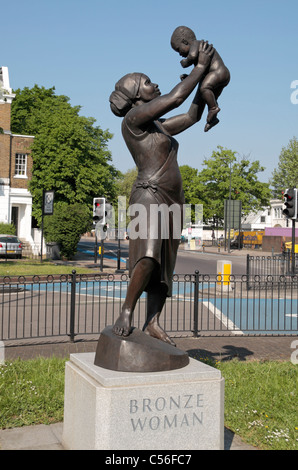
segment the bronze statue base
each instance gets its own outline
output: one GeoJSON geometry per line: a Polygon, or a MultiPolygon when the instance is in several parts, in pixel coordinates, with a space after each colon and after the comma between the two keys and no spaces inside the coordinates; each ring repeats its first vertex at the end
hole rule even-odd
{"type": "Polygon", "coordinates": [[[112,326],[107,326],[101,333],[98,341],[94,364],[97,366],[107,369],[125,372],[154,372],[178,369],[189,365],[189,357],[187,353],[171,345],[150,336],[136,328],[133,328],[131,334],[127,337],[115,335],[112,330],[112,326]]]}

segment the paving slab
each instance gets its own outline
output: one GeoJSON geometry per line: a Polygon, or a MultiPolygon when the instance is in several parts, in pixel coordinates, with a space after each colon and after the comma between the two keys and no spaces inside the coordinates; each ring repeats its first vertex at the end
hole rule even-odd
{"type": "MultiPolygon", "coordinates": [[[[39,425],[27,426],[10,429],[0,430],[0,450],[65,450],[61,443],[63,427],[63,423],[57,423],[49,425],[39,425]]],[[[224,435],[224,450],[258,450],[258,449],[245,443],[236,435],[230,430],[225,428],[224,435]]]]}

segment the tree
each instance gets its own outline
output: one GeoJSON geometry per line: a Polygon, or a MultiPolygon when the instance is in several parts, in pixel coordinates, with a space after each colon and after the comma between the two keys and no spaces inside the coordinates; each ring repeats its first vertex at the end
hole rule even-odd
{"type": "Polygon", "coordinates": [[[210,158],[203,161],[204,169],[198,173],[199,182],[204,185],[201,196],[203,200],[204,208],[204,219],[207,220],[214,217],[218,220],[223,220],[224,216],[224,200],[229,198],[231,190],[231,200],[237,199],[242,201],[242,212],[245,215],[253,211],[255,212],[269,205],[271,193],[269,188],[269,184],[258,181],[257,174],[265,170],[258,161],[251,162],[248,158],[243,157],[238,161],[234,151],[218,146],[210,158]]]}
{"type": "Polygon", "coordinates": [[[16,97],[12,104],[12,129],[14,133],[30,134],[36,136],[32,147],[33,171],[32,179],[28,185],[33,198],[33,208],[32,213],[40,224],[41,218],[42,198],[43,190],[55,189],[55,206],[61,201],[69,204],[78,203],[89,207],[91,214],[93,197],[104,196],[112,202],[116,197],[115,180],[119,173],[111,163],[111,155],[107,147],[108,140],[113,136],[107,131],[103,131],[99,126],[95,126],[95,119],[79,116],[80,106],[70,106],[69,98],[63,95],[55,95],[54,88],[47,89],[36,85],[31,89],[16,90],[16,97]]]}
{"type": "Polygon", "coordinates": [[[298,141],[296,137],[293,137],[289,142],[288,146],[282,148],[279,158],[279,162],[277,167],[272,174],[272,178],[270,182],[274,189],[274,193],[281,199],[281,192],[287,188],[297,187],[298,183],[298,141]]]}
{"type": "MultiPolygon", "coordinates": [[[[138,175],[138,171],[136,167],[135,167],[121,174],[117,180],[116,184],[118,196],[125,197],[126,208],[122,207],[121,206],[122,210],[126,209],[126,221],[125,219],[126,226],[130,223],[130,218],[127,214],[127,210],[129,206],[129,202],[132,189],[134,183],[138,175]]],[[[115,205],[116,211],[116,226],[118,226],[118,208],[119,210],[118,204],[115,205]]]]}
{"type": "Polygon", "coordinates": [[[92,221],[88,208],[86,206],[77,203],[73,204],[68,204],[64,202],[60,202],[56,204],[56,209],[53,215],[44,217],[44,234],[47,242],[55,242],[59,244],[61,256],[69,259],[76,253],[77,245],[83,233],[90,229],[92,221]]]}
{"type": "Polygon", "coordinates": [[[121,174],[121,175],[117,181],[117,189],[119,196],[127,197],[126,198],[127,204],[128,206],[130,196],[134,181],[136,180],[138,172],[136,167],[133,167],[135,168],[129,170],[123,174],[121,174]]]}
{"type": "Polygon", "coordinates": [[[182,165],[184,166],[180,166],[180,172],[182,177],[184,194],[185,198],[185,204],[200,204],[203,202],[203,198],[204,186],[199,177],[198,170],[187,165],[182,165]]]}
{"type": "MultiPolygon", "coordinates": [[[[191,223],[198,223],[198,219],[199,214],[198,207],[202,205],[203,201],[202,197],[204,189],[204,185],[200,181],[197,169],[193,168],[188,165],[183,165],[179,167],[182,178],[183,188],[185,199],[185,203],[191,206],[191,211],[192,212],[188,213],[186,208],[185,217],[185,222],[188,223],[188,218],[191,217],[191,223]],[[197,208],[195,207],[197,204],[197,208]]],[[[201,219],[200,215],[199,219],[201,219]]]]}
{"type": "Polygon", "coordinates": [[[43,107],[44,103],[52,100],[56,100],[67,103],[69,99],[68,97],[61,95],[55,95],[55,87],[48,89],[36,85],[31,89],[26,87],[22,90],[18,89],[13,91],[16,95],[15,99],[12,101],[11,114],[11,123],[12,131],[19,134],[26,133],[32,135],[38,134],[39,129],[39,123],[43,113],[43,107]]]}

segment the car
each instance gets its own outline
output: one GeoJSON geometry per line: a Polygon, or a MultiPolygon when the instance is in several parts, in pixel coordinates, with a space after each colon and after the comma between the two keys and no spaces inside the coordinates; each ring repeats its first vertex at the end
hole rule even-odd
{"type": "Polygon", "coordinates": [[[0,256],[3,257],[11,257],[22,258],[22,244],[20,240],[19,240],[17,236],[6,234],[0,234],[0,256]]]}

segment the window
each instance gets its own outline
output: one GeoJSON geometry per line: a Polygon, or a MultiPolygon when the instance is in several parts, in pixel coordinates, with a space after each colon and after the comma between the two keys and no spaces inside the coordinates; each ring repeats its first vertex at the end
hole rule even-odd
{"type": "Polygon", "coordinates": [[[15,157],[15,176],[27,177],[27,155],[25,154],[16,154],[15,157]]]}
{"type": "Polygon", "coordinates": [[[261,216],[260,218],[260,222],[263,223],[267,222],[266,221],[266,216],[261,216]]]}
{"type": "Polygon", "coordinates": [[[276,219],[278,219],[282,218],[282,207],[277,207],[275,208],[274,209],[274,215],[276,219]]]}

